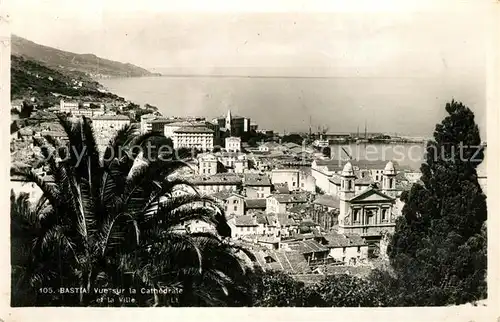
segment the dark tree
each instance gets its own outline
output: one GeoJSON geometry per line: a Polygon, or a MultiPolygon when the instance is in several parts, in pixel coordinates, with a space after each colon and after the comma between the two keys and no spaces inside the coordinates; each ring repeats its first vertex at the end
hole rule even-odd
{"type": "Polygon", "coordinates": [[[29,118],[31,115],[34,109],[34,106],[25,102],[23,102],[20,113],[19,112],[19,117],[22,118],[29,118]]]}
{"type": "Polygon", "coordinates": [[[415,184],[410,191],[401,197],[404,202],[403,215],[397,220],[395,233],[389,246],[389,256],[402,288],[407,293],[400,297],[400,305],[435,305],[460,304],[485,298],[486,294],[486,235],[485,230],[487,215],[486,198],[478,182],[476,168],[483,160],[484,156],[478,127],[475,122],[473,112],[460,102],[453,101],[445,106],[449,115],[435,128],[434,139],[427,144],[426,162],[421,166],[423,184],[415,184]]]}
{"type": "Polygon", "coordinates": [[[300,145],[302,145],[303,141],[303,137],[301,135],[297,134],[290,134],[282,137],[282,143],[286,143],[289,142],[294,143],[300,145]]]}

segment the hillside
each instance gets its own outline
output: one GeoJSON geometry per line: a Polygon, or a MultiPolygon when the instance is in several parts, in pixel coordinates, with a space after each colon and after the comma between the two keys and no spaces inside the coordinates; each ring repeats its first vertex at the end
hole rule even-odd
{"type": "Polygon", "coordinates": [[[18,36],[12,34],[11,41],[12,55],[18,56],[37,61],[49,67],[53,68],[62,72],[67,71],[76,71],[84,73],[92,77],[128,77],[151,76],[157,75],[145,69],[131,64],[118,62],[101,58],[91,54],[78,54],[69,52],[38,44],[18,36]]]}
{"type": "Polygon", "coordinates": [[[101,89],[101,85],[84,74],[79,72],[61,72],[43,65],[35,61],[14,55],[11,55],[11,95],[12,99],[24,98],[34,96],[42,100],[46,100],[50,101],[55,100],[54,94],[60,94],[68,96],[77,97],[108,98],[120,99],[116,95],[106,92],[101,89]]]}

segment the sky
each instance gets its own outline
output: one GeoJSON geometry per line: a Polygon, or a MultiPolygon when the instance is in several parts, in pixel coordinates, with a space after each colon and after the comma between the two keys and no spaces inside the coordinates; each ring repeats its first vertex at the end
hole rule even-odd
{"type": "Polygon", "coordinates": [[[92,53],[101,57],[130,63],[161,72],[185,71],[204,74],[216,70],[231,71],[238,74],[302,76],[321,76],[342,78],[415,79],[460,89],[461,99],[474,104],[481,122],[485,120],[486,60],[488,41],[488,1],[438,1],[439,5],[431,1],[321,1],[209,1],[140,1],[128,3],[124,1],[19,0],[10,4],[11,29],[13,33],[38,43],[78,53],[92,53]]]}

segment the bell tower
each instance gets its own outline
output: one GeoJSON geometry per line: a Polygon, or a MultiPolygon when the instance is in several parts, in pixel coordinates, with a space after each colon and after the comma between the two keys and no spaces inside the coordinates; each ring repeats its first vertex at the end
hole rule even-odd
{"type": "Polygon", "coordinates": [[[345,222],[345,218],[350,215],[349,210],[350,206],[349,201],[355,194],[355,189],[354,182],[356,178],[353,169],[351,162],[347,162],[344,167],[341,173],[341,182],[339,194],[340,204],[339,222],[341,226],[345,222]]]}
{"type": "Polygon", "coordinates": [[[226,117],[225,127],[227,131],[229,131],[231,137],[232,133],[231,131],[232,121],[232,117],[231,112],[232,111],[228,110],[226,117]]]}
{"type": "Polygon", "coordinates": [[[393,162],[389,161],[386,165],[384,171],[383,170],[382,183],[382,192],[385,194],[394,198],[396,197],[396,173],[393,162]]]}

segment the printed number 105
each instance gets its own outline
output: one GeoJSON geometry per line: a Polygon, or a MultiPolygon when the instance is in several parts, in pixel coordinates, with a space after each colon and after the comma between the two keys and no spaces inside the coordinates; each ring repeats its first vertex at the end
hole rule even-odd
{"type": "Polygon", "coordinates": [[[39,291],[39,293],[47,294],[51,294],[53,293],[53,289],[51,288],[40,288],[39,291]]]}

